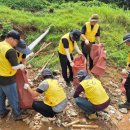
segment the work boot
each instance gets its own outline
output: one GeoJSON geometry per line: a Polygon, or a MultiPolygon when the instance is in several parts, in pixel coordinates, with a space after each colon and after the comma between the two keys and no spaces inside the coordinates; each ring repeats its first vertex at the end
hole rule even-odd
{"type": "Polygon", "coordinates": [[[86,115],[88,119],[93,120],[98,118],[96,117],[98,117],[96,113],[91,114],[87,115],[86,115]]]}
{"type": "Polygon", "coordinates": [[[17,121],[23,120],[24,119],[28,117],[28,115],[21,115],[17,116],[14,116],[14,120],[17,121]]]}
{"type": "Polygon", "coordinates": [[[126,109],[130,110],[130,103],[126,102],[123,104],[119,104],[118,108],[119,106],[119,109],[124,108],[128,108],[126,109]]]}
{"type": "Polygon", "coordinates": [[[65,81],[67,86],[71,87],[71,83],[69,79],[68,79],[65,81]]]}
{"type": "Polygon", "coordinates": [[[4,114],[0,114],[0,119],[2,119],[6,117],[10,111],[8,108],[7,110],[4,114]]]}

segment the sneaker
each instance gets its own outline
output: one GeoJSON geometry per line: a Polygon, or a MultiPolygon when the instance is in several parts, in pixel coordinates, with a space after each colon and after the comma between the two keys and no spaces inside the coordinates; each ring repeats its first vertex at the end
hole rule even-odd
{"type": "Polygon", "coordinates": [[[10,111],[11,110],[6,109],[8,110],[3,114],[0,114],[0,118],[2,119],[6,117],[10,111]]]}
{"type": "Polygon", "coordinates": [[[21,115],[17,116],[14,116],[14,120],[17,121],[23,120],[24,119],[28,117],[28,115],[21,115]]]}
{"type": "Polygon", "coordinates": [[[96,113],[91,114],[87,115],[87,118],[91,120],[97,119],[97,117],[98,117],[96,113]]]}
{"type": "Polygon", "coordinates": [[[126,109],[130,110],[130,103],[126,102],[123,104],[121,104],[118,106],[120,110],[122,108],[128,108],[126,109]]]}

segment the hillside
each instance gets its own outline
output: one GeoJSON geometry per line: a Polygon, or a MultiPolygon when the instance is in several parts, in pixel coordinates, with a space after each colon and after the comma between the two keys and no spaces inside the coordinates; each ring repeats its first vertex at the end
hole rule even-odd
{"type": "MultiPolygon", "coordinates": [[[[73,3],[73,2],[58,4],[60,3],[51,3],[47,2],[46,4],[41,2],[42,3],[37,3],[36,6],[40,4],[41,10],[31,12],[31,9],[27,11],[25,11],[27,7],[25,7],[25,10],[18,10],[19,8],[15,9],[2,5],[2,0],[0,0],[0,11],[1,35],[8,31],[9,29],[14,28],[20,31],[24,36],[28,44],[30,43],[38,37],[49,25],[53,25],[53,26],[50,32],[44,40],[47,42],[53,42],[53,43],[49,48],[48,50],[53,50],[53,49],[57,50],[58,42],[59,41],[61,36],[73,29],[79,29],[81,30],[83,24],[87,21],[88,21],[90,16],[94,13],[95,13],[99,14],[100,18],[101,34],[101,41],[105,44],[107,52],[108,60],[116,62],[118,66],[124,66],[127,58],[127,51],[128,51],[127,47],[123,46],[121,49],[117,48],[117,44],[119,44],[122,39],[123,35],[130,31],[130,25],[129,27],[130,19],[130,11],[123,11],[123,9],[119,9],[117,6],[113,5],[108,5],[97,1],[95,2],[81,2],[73,3]],[[49,13],[49,9],[54,9],[54,13],[49,13]]],[[[31,61],[31,64],[35,67],[41,67],[47,59],[48,59],[49,55],[45,56],[41,56],[37,57],[31,61]]],[[[58,63],[59,63],[57,55],[55,55],[55,56],[51,63],[49,67],[53,68],[57,68],[59,67],[58,63]]],[[[35,2],[33,3],[29,6],[35,5],[35,2]]],[[[17,4],[13,6],[15,7],[19,4],[17,4]]],[[[35,48],[38,49],[39,47],[35,48]]],[[[79,44],[80,46],[80,41],[79,44]]]]}

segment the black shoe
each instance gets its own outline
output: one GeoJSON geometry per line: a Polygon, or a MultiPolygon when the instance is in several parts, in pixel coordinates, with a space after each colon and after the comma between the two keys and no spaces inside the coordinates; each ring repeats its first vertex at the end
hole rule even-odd
{"type": "Polygon", "coordinates": [[[0,118],[2,119],[6,117],[10,111],[11,110],[6,109],[8,110],[3,114],[0,114],[0,118]]]}
{"type": "Polygon", "coordinates": [[[28,117],[30,115],[20,115],[18,116],[14,116],[14,120],[17,121],[23,120],[24,119],[28,117]]]}
{"type": "Polygon", "coordinates": [[[126,102],[124,104],[120,104],[119,106],[119,110],[121,108],[128,108],[126,109],[130,110],[130,103],[126,102]]]}

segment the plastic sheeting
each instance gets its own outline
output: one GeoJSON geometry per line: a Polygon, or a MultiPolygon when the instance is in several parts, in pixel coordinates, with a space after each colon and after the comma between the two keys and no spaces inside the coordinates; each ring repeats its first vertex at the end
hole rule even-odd
{"type": "Polygon", "coordinates": [[[106,65],[106,56],[105,49],[103,44],[93,44],[92,46],[90,55],[93,61],[93,67],[91,71],[94,75],[101,76],[105,73],[106,65]]]}
{"type": "Polygon", "coordinates": [[[19,99],[19,106],[21,109],[25,109],[30,108],[32,107],[33,99],[31,95],[28,91],[24,89],[24,84],[27,83],[28,83],[27,74],[26,76],[26,72],[27,71],[23,70],[24,71],[18,70],[16,74],[16,80],[17,88],[19,99]]]}
{"type": "MultiPolygon", "coordinates": [[[[80,70],[86,70],[86,66],[85,57],[82,55],[80,55],[73,60],[74,64],[74,66],[72,68],[73,72],[73,76],[75,77],[79,71],[80,70]]],[[[78,79],[75,78],[73,80],[73,84],[75,87],[79,85],[79,83],[78,79]]]]}

